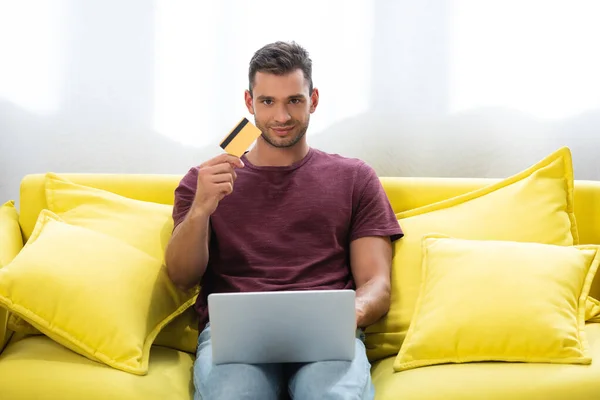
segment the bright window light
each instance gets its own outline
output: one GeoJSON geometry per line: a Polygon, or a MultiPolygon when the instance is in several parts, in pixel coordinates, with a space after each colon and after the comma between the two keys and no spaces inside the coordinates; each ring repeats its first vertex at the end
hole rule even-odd
{"type": "Polygon", "coordinates": [[[61,29],[64,7],[63,1],[40,1],[28,0],[10,1],[0,1],[0,99],[6,100],[31,112],[42,114],[50,114],[58,111],[62,81],[63,58],[62,43],[64,39],[61,29]]]}
{"type": "Polygon", "coordinates": [[[600,107],[600,54],[598,50],[600,2],[593,0],[554,1],[550,0],[456,0],[450,20],[452,25],[450,40],[451,112],[458,112],[481,107],[500,107],[522,111],[541,118],[560,119],[600,107]]]}

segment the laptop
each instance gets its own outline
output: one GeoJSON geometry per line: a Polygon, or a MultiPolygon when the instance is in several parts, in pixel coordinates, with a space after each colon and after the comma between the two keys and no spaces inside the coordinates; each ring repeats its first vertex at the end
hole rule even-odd
{"type": "Polygon", "coordinates": [[[261,363],[281,363],[312,362],[332,360],[343,360],[348,361],[354,358],[356,333],[355,294],[354,290],[312,290],[308,291],[293,291],[217,293],[208,295],[213,364],[236,363],[256,364],[261,363]]]}

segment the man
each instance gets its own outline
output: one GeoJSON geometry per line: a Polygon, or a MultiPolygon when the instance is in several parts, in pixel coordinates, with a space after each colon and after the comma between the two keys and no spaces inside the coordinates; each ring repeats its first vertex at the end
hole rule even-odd
{"type": "Polygon", "coordinates": [[[200,332],[193,379],[198,397],[205,400],[222,399],[276,399],[287,391],[292,399],[373,399],[374,391],[370,376],[370,366],[362,340],[356,339],[356,357],[352,362],[334,361],[300,364],[274,364],[256,365],[234,364],[212,365],[207,294],[220,292],[328,289],[356,289],[356,325],[359,330],[377,321],[388,311],[390,299],[391,242],[403,236],[401,229],[375,172],[362,161],[325,153],[308,146],[306,137],[310,116],[318,107],[319,93],[312,83],[312,63],[306,51],[295,43],[276,42],[265,46],[254,54],[249,67],[249,88],[245,93],[245,103],[262,133],[253,148],[240,158],[229,155],[220,155],[190,170],[176,189],[173,215],[175,227],[166,254],[167,271],[174,283],[188,289],[201,281],[202,288],[195,307],[200,317],[200,332]]]}

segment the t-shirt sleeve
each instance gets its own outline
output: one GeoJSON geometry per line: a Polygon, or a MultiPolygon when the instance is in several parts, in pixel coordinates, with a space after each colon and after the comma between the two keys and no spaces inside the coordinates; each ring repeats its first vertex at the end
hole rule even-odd
{"type": "Polygon", "coordinates": [[[404,235],[380,180],[373,169],[368,165],[363,163],[358,170],[353,197],[353,209],[352,225],[350,237],[350,241],[367,236],[389,236],[392,242],[399,239],[404,235]]]}
{"type": "Polygon", "coordinates": [[[198,168],[191,168],[185,176],[184,176],[175,190],[174,205],[172,214],[174,223],[174,228],[178,226],[183,221],[192,205],[197,187],[198,168]]]}

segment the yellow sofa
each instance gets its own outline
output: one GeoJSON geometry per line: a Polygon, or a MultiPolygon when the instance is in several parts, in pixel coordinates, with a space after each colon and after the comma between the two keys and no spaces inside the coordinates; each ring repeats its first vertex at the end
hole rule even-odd
{"type": "MultiPolygon", "coordinates": [[[[0,400],[59,399],[63,400],[74,399],[191,399],[193,392],[191,377],[194,355],[161,346],[153,346],[148,374],[143,376],[127,373],[87,359],[71,351],[42,335],[29,336],[11,332],[6,329],[6,312],[0,309],[0,351],[4,340],[8,342],[0,355],[0,400]]],[[[590,365],[498,363],[494,362],[432,366],[394,373],[393,366],[395,356],[373,362],[372,373],[378,400],[477,399],[600,399],[600,362],[594,362],[590,365]]],[[[396,213],[416,208],[478,189],[495,181],[486,179],[398,178],[394,177],[381,179],[396,213]]],[[[63,174],[73,182],[114,192],[127,197],[172,205],[174,189],[182,176],[166,175],[63,174]]],[[[581,244],[600,244],[600,182],[575,181],[575,209],[581,244]]],[[[19,203],[21,227],[32,228],[40,211],[45,208],[44,175],[28,175],[22,181],[19,203]]],[[[600,324],[588,323],[586,327],[592,358],[600,361],[600,324]]],[[[595,297],[600,297],[600,293],[589,293],[595,297]]]]}

